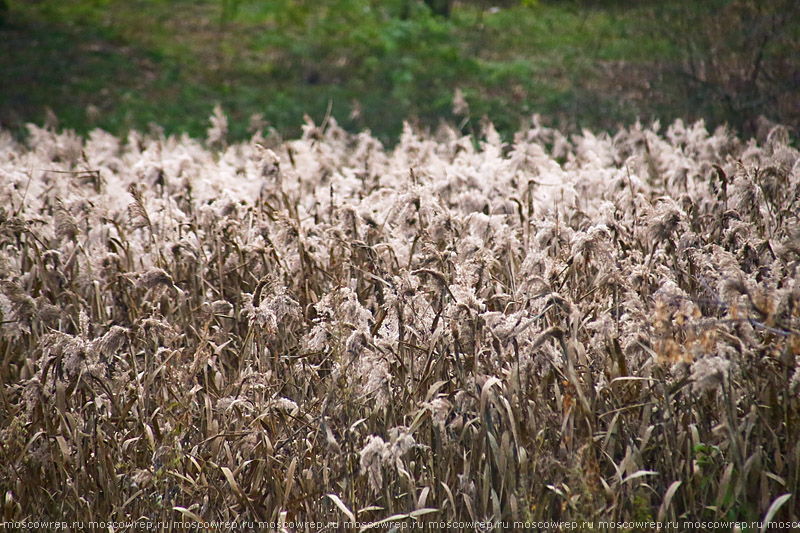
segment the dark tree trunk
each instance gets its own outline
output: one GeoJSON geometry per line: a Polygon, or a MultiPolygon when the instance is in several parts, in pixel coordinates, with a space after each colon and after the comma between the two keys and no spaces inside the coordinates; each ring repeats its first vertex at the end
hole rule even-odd
{"type": "Polygon", "coordinates": [[[450,17],[453,1],[454,0],[424,0],[425,2],[430,8],[434,14],[442,16],[445,18],[449,18],[450,17]]]}
{"type": "Polygon", "coordinates": [[[7,0],[0,0],[0,26],[4,25],[8,16],[9,6],[7,0]]]}

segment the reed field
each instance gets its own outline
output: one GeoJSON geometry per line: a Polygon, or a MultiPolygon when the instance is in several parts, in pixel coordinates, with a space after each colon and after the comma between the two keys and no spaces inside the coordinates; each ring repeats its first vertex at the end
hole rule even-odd
{"type": "Polygon", "coordinates": [[[628,524],[617,530],[652,531],[647,522],[665,523],[663,530],[685,530],[684,521],[738,521],[780,525],[800,522],[800,153],[787,128],[772,126],[756,139],[742,139],[721,128],[709,133],[703,123],[636,124],[615,133],[565,135],[533,118],[507,143],[487,121],[466,137],[446,125],[429,134],[406,125],[396,147],[388,149],[368,132],[348,134],[331,118],[306,125],[294,141],[258,131],[247,142],[228,142],[228,119],[216,109],[205,140],[134,131],[124,139],[96,129],[87,136],[29,124],[26,140],[0,129],[0,495],[3,521],[144,521],[175,525],[248,520],[288,531],[415,527],[436,532],[449,522],[509,531],[542,521],[628,524]]]}

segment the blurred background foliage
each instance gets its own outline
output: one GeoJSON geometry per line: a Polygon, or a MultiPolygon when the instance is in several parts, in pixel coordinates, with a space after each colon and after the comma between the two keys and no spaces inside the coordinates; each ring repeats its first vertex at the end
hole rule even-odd
{"type": "Polygon", "coordinates": [[[306,113],[319,123],[329,113],[348,130],[368,129],[391,145],[406,118],[433,129],[442,120],[459,124],[465,134],[479,130],[481,117],[488,116],[506,139],[536,113],[546,122],[572,132],[575,128],[612,129],[635,120],[705,119],[711,128],[724,123],[746,135],[755,134],[765,118],[796,129],[800,123],[800,4],[794,0],[636,0],[384,0],[0,0],[0,126],[23,135],[25,122],[55,122],[83,133],[97,126],[117,134],[158,124],[170,133],[204,134],[212,107],[218,102],[229,116],[231,138],[244,138],[257,128],[273,129],[284,136],[296,135],[306,113]],[[453,100],[457,88],[470,106],[454,115],[453,100]]]}

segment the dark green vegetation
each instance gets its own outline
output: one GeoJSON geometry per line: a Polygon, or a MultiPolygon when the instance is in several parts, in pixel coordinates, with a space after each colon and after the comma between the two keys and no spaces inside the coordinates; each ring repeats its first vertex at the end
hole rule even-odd
{"type": "Polygon", "coordinates": [[[798,101],[800,22],[795,1],[760,2],[753,0],[610,2],[569,1],[497,2],[502,8],[492,9],[489,2],[451,2],[449,17],[434,15],[427,4],[447,13],[448,2],[341,0],[278,2],[259,0],[42,0],[27,2],[12,0],[0,32],[0,125],[19,133],[26,122],[43,123],[50,107],[63,125],[84,132],[98,126],[118,134],[156,122],[169,133],[184,131],[199,137],[210,109],[218,101],[230,118],[232,138],[245,138],[252,114],[263,118],[251,126],[272,126],[285,135],[295,135],[306,112],[320,122],[328,109],[349,130],[371,129],[381,140],[394,142],[404,119],[415,117],[424,125],[435,127],[441,119],[462,124],[464,133],[475,131],[480,118],[486,114],[506,137],[536,113],[563,128],[585,127],[609,129],[636,119],[705,118],[712,127],[725,122],[737,130],[754,134],[758,115],[794,127],[800,114],[798,101]],[[454,89],[461,88],[470,107],[469,118],[452,114],[454,89]]]}

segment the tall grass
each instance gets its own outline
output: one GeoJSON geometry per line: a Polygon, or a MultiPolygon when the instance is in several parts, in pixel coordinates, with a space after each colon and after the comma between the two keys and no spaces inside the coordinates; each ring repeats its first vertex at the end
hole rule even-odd
{"type": "Polygon", "coordinates": [[[430,137],[407,128],[391,153],[368,134],[348,135],[333,122],[305,125],[301,139],[285,142],[257,133],[249,142],[227,145],[225,117],[216,114],[205,146],[196,140],[135,133],[123,140],[98,130],[86,138],[31,126],[26,146],[0,131],[0,257],[2,332],[0,343],[0,483],[4,519],[345,521],[412,520],[596,520],[763,519],[772,506],[776,519],[797,519],[800,432],[798,416],[800,313],[798,280],[800,169],[798,153],[780,126],[761,144],[677,122],[665,129],[635,125],[614,135],[565,136],[534,121],[506,145],[488,123],[477,143],[445,127],[430,137]]]}

